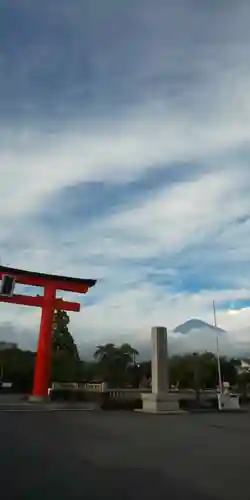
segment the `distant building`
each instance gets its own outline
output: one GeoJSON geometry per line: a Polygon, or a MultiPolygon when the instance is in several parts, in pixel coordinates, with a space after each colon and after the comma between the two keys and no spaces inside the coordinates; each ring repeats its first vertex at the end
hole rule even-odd
{"type": "Polygon", "coordinates": [[[245,373],[250,373],[250,364],[248,359],[248,361],[242,360],[240,360],[240,364],[241,363],[237,368],[237,371],[238,375],[247,374],[245,373]]]}
{"type": "Polygon", "coordinates": [[[3,350],[13,349],[17,349],[18,348],[18,344],[16,343],[8,342],[4,341],[0,341],[0,348],[1,352],[3,350]]]}

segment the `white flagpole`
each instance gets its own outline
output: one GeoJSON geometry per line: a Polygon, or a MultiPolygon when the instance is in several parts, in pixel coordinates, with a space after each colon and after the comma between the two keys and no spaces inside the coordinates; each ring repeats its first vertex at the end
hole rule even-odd
{"type": "MultiPolygon", "coordinates": [[[[220,363],[219,346],[219,340],[218,333],[216,330],[216,354],[217,358],[218,376],[218,380],[219,384],[220,396],[222,393],[222,384],[221,367],[220,363]]],[[[215,302],[213,299],[213,306],[214,322],[214,326],[217,327],[216,313],[215,302]]]]}

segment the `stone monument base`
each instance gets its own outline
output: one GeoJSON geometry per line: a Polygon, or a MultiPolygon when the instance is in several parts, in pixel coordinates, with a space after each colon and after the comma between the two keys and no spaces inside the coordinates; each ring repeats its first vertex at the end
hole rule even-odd
{"type": "Polygon", "coordinates": [[[180,409],[178,397],[176,394],[165,393],[161,394],[149,393],[141,393],[142,401],[142,411],[146,413],[163,414],[169,414],[186,413],[180,409]]]}
{"type": "Polygon", "coordinates": [[[218,405],[219,411],[223,411],[230,410],[237,411],[241,410],[241,408],[239,402],[239,396],[237,395],[232,395],[229,393],[218,394],[218,405]]]}

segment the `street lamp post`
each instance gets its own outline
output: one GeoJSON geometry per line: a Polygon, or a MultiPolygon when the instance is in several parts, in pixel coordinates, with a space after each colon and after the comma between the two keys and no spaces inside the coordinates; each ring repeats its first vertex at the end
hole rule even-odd
{"type": "MultiPolygon", "coordinates": [[[[222,386],[222,381],[221,368],[219,350],[219,340],[218,333],[216,330],[216,351],[217,363],[218,375],[219,389],[220,393],[219,404],[219,409],[221,409],[221,404],[222,386]]],[[[217,324],[216,311],[215,302],[213,299],[213,306],[214,324],[215,328],[217,328],[217,324]]]]}

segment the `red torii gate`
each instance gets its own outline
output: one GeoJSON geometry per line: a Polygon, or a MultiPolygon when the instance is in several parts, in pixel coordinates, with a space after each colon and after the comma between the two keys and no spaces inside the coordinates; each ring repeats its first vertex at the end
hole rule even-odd
{"type": "Polygon", "coordinates": [[[56,297],[56,291],[61,290],[79,293],[87,293],[88,289],[92,287],[96,284],[96,280],[88,279],[81,279],[50,274],[46,274],[16,269],[0,265],[0,280],[5,276],[9,276],[17,283],[28,285],[36,286],[44,288],[44,295],[40,296],[16,295],[18,294],[4,295],[0,294],[0,302],[12,303],[22,305],[41,307],[42,311],[39,337],[35,368],[33,390],[31,398],[34,400],[40,400],[48,397],[48,391],[51,368],[52,340],[52,332],[53,318],[55,309],[60,309],[78,312],[80,311],[80,303],[65,301],[56,297]]]}

